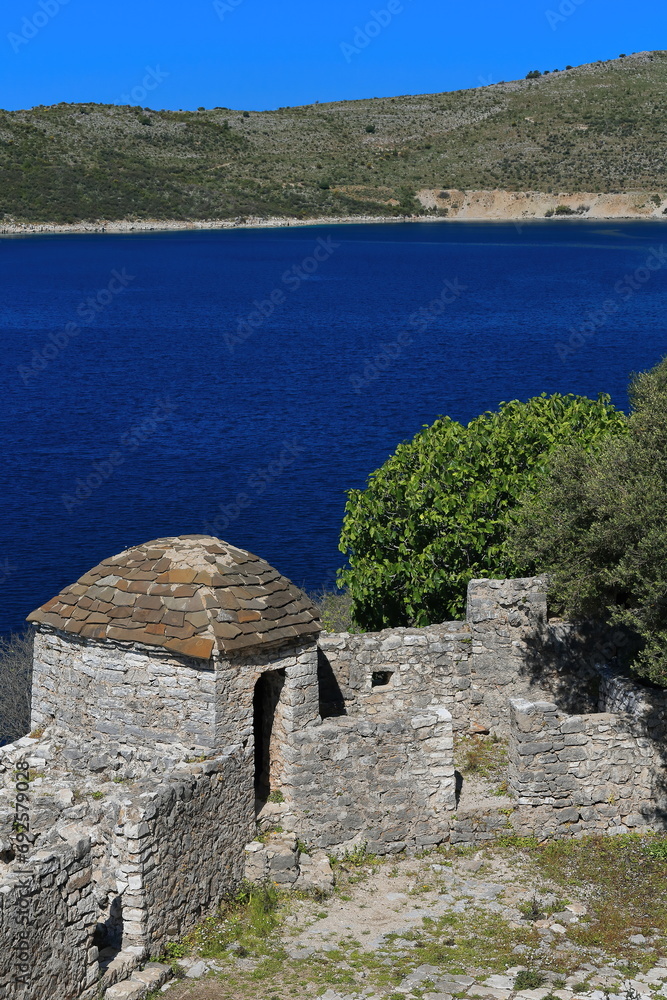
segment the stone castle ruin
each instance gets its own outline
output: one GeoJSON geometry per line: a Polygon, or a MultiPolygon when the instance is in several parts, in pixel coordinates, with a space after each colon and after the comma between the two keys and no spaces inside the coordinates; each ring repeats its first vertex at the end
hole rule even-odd
{"type": "Polygon", "coordinates": [[[617,671],[615,658],[620,636],[548,619],[544,579],[471,581],[466,621],[356,635],[323,633],[312,601],[263,560],[208,535],[157,539],[105,560],[28,617],[36,625],[31,734],[0,750],[0,998],[135,997],[161,983],[163,968],[151,962],[248,879],[326,892],[333,882],[328,857],[362,845],[378,855],[414,851],[445,843],[483,843],[503,834],[558,836],[666,829],[665,693],[637,686],[617,671]],[[454,765],[454,735],[489,731],[509,744],[505,797],[471,800],[454,765]],[[257,829],[278,832],[256,840],[257,829]]]}

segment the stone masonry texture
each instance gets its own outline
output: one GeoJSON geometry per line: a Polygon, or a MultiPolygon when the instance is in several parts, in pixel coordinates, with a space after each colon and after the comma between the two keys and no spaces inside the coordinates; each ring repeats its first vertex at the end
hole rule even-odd
{"type": "Polygon", "coordinates": [[[3,953],[15,956],[0,997],[17,998],[18,941],[25,942],[29,968],[27,998],[87,995],[88,988],[109,987],[148,957],[160,954],[168,942],[191,929],[225,897],[237,890],[244,876],[244,847],[254,833],[254,802],[247,788],[248,752],[239,745],[207,759],[192,761],[181,749],[169,748],[165,757],[153,747],[122,748],[118,751],[94,741],[75,745],[47,732],[37,739],[26,738],[2,750],[0,768],[0,892],[2,922],[0,932],[3,953]],[[31,778],[24,802],[26,837],[15,823],[16,774],[24,775],[28,767],[31,778]],[[73,983],[66,993],[63,983],[73,983]],[[56,980],[63,988],[54,990],[56,980]]]}
{"type": "Polygon", "coordinates": [[[365,844],[372,853],[385,854],[439,843],[447,838],[449,817],[455,808],[455,782],[451,715],[444,707],[432,706],[418,715],[388,712],[382,720],[347,717],[326,720],[319,726],[307,728],[296,735],[292,749],[293,759],[287,775],[289,800],[294,804],[294,815],[285,819],[295,825],[304,840],[318,848],[352,849],[356,845],[365,844]]]}
{"type": "Polygon", "coordinates": [[[39,729],[57,720],[58,726],[70,733],[106,738],[111,742],[142,742],[152,740],[162,743],[181,742],[185,736],[194,748],[213,748],[215,744],[215,675],[212,661],[187,658],[164,649],[112,641],[88,640],[42,626],[35,636],[33,670],[32,729],[39,729]]]}
{"type": "Polygon", "coordinates": [[[0,963],[0,999],[11,1000],[21,997],[78,997],[93,987],[98,981],[97,950],[92,943],[96,907],[93,891],[90,843],[84,837],[73,847],[63,843],[56,847],[35,851],[25,863],[16,865],[12,871],[0,876],[0,934],[2,959],[0,963]]]}
{"type": "Polygon", "coordinates": [[[322,634],[319,640],[321,705],[322,715],[336,714],[343,706],[348,715],[382,716],[389,704],[399,710],[425,708],[434,702],[450,710],[455,731],[467,730],[474,722],[506,737],[509,731],[508,697],[525,697],[535,700],[557,697],[562,704],[596,708],[599,678],[594,665],[603,662],[608,651],[600,631],[564,623],[550,624],[547,619],[546,581],[540,577],[510,580],[474,580],[469,583],[466,622],[452,622],[421,628],[400,628],[361,634],[322,634]]]}
{"type": "Polygon", "coordinates": [[[517,818],[522,833],[572,835],[602,831],[609,833],[646,832],[666,827],[667,805],[664,742],[648,738],[643,720],[608,712],[571,716],[560,713],[554,703],[511,699],[511,729],[509,752],[509,785],[519,807],[525,807],[517,818]]]}

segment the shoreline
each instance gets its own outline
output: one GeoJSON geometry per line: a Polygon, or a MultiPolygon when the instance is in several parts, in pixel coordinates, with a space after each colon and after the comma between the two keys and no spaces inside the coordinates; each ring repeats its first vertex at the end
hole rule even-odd
{"type": "Polygon", "coordinates": [[[478,222],[513,222],[519,225],[536,221],[667,221],[667,199],[644,191],[634,191],[621,194],[580,193],[568,194],[546,194],[535,192],[433,190],[425,189],[418,192],[418,198],[426,211],[438,210],[436,214],[395,217],[375,215],[343,216],[318,216],[306,219],[285,216],[251,217],[243,219],[168,220],[154,219],[137,221],[123,220],[100,220],[71,223],[0,223],[0,236],[8,237],[38,235],[99,234],[242,229],[267,229],[360,224],[478,222]]]}
{"type": "Polygon", "coordinates": [[[101,221],[66,224],[46,223],[0,225],[0,237],[4,236],[80,234],[122,234],[126,233],[196,231],[305,227],[317,225],[336,225],[398,222],[409,221],[444,221],[436,217],[415,217],[406,219],[391,217],[363,216],[345,216],[325,217],[302,219],[292,217],[252,217],[243,221],[219,219],[209,220],[182,220],[101,221]]]}

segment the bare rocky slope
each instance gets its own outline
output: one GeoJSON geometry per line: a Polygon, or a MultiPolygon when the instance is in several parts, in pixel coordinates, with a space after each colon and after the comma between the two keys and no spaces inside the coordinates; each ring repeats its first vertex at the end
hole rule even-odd
{"type": "Polygon", "coordinates": [[[527,218],[572,213],[599,218],[662,216],[667,199],[667,51],[641,53],[526,79],[452,93],[361,100],[255,112],[217,108],[188,113],[92,104],[43,106],[16,112],[0,111],[0,228],[7,233],[25,226],[123,223],[125,227],[169,222],[172,226],[312,219],[387,218],[426,215],[437,218],[527,218]]]}

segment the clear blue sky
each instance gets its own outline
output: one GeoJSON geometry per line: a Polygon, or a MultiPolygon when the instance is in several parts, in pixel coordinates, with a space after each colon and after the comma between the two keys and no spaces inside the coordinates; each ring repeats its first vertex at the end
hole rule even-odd
{"type": "Polygon", "coordinates": [[[640,50],[666,47],[667,5],[664,0],[417,0],[193,0],[3,0],[0,11],[0,106],[11,109],[63,102],[128,103],[170,109],[222,106],[256,110],[332,100],[461,89],[524,76],[530,68],[553,69],[640,50]]]}

